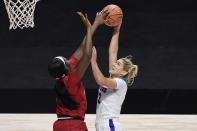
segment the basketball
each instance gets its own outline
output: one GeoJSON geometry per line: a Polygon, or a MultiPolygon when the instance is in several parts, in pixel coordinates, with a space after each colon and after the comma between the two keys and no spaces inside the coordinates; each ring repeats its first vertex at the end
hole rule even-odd
{"type": "Polygon", "coordinates": [[[107,26],[111,26],[113,27],[119,25],[122,20],[123,16],[123,14],[122,10],[119,6],[112,4],[108,5],[107,6],[103,8],[103,12],[104,11],[108,10],[109,14],[104,18],[105,22],[105,23],[107,26]]]}

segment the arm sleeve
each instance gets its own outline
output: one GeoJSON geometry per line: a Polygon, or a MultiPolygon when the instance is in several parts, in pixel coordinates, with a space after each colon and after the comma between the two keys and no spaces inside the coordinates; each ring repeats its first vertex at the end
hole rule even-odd
{"type": "Polygon", "coordinates": [[[115,89],[121,89],[126,88],[127,90],[127,85],[125,81],[121,79],[117,78],[114,78],[115,82],[116,80],[117,86],[115,89]]]}

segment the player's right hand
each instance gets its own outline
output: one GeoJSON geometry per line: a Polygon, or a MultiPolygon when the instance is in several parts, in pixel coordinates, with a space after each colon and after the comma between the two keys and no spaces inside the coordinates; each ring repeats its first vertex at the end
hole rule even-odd
{"type": "Polygon", "coordinates": [[[103,10],[99,12],[97,12],[96,17],[94,23],[98,24],[99,25],[104,23],[104,21],[105,17],[109,14],[108,10],[103,11],[103,10]]]}

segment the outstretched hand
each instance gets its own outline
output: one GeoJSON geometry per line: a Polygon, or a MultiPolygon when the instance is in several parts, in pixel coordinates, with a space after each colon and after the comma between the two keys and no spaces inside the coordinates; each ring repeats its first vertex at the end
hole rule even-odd
{"type": "Polygon", "coordinates": [[[83,13],[79,12],[77,12],[77,13],[81,18],[83,22],[86,26],[87,28],[91,28],[91,24],[88,19],[87,13],[86,12],[85,17],[83,13]]]}
{"type": "Polygon", "coordinates": [[[109,14],[108,10],[103,11],[103,10],[99,12],[97,12],[96,17],[94,23],[98,24],[99,25],[104,23],[104,21],[105,17],[109,14]]]}
{"type": "Polygon", "coordinates": [[[92,51],[92,55],[91,62],[96,62],[97,58],[97,52],[95,46],[93,46],[92,51]]]}

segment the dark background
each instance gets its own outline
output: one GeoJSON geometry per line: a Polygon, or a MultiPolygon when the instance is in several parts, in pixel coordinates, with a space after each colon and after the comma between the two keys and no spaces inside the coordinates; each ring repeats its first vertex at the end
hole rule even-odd
{"type": "MultiPolygon", "coordinates": [[[[96,12],[100,11],[103,7],[111,3],[119,5],[122,9],[124,14],[123,22],[120,35],[119,48],[119,58],[132,54],[133,58],[133,62],[139,66],[139,73],[132,87],[129,88],[121,113],[150,113],[197,114],[197,105],[195,101],[197,98],[197,69],[196,71],[197,41],[197,2],[190,0],[131,0],[112,1],[74,0],[70,1],[62,0],[42,0],[36,4],[34,21],[35,23],[35,28],[9,30],[9,21],[3,1],[0,1],[0,90],[0,101],[1,105],[0,112],[17,113],[55,113],[55,95],[53,91],[54,80],[50,78],[47,72],[47,64],[49,60],[55,56],[61,55],[70,57],[80,44],[86,32],[85,27],[80,19],[75,12],[80,11],[87,13],[91,22],[93,22],[96,12]]],[[[108,49],[113,29],[102,24],[96,32],[93,38],[93,43],[96,47],[98,51],[98,62],[103,73],[108,77],[108,49]]],[[[97,92],[98,86],[92,76],[91,68],[89,67],[83,80],[86,89],[86,93],[88,101],[88,113],[95,113],[97,92]]]]}

